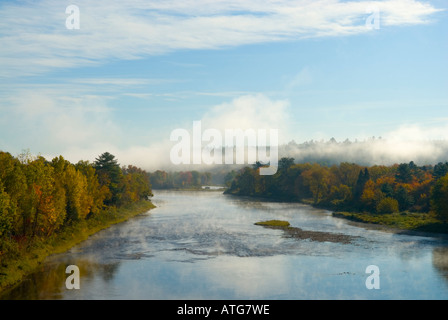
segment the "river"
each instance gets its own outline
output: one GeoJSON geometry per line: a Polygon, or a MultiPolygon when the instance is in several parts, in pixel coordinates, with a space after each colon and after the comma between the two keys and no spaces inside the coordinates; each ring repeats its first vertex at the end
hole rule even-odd
{"type": "Polygon", "coordinates": [[[348,221],[330,216],[331,212],[296,203],[279,203],[225,195],[218,191],[156,191],[152,202],[158,207],[123,223],[115,225],[96,234],[67,252],[49,257],[39,270],[11,291],[4,293],[2,299],[224,299],[396,299],[448,299],[448,241],[437,236],[419,236],[400,234],[352,224],[348,221]],[[271,219],[288,220],[292,226],[311,231],[342,234],[353,237],[349,243],[299,239],[287,236],[284,231],[255,225],[255,222],[271,219]],[[79,267],[80,289],[67,289],[66,284],[66,268],[69,264],[79,267]],[[365,273],[369,265],[377,266],[377,273],[365,273]],[[366,281],[372,283],[371,275],[379,288],[368,288],[366,281]]]}

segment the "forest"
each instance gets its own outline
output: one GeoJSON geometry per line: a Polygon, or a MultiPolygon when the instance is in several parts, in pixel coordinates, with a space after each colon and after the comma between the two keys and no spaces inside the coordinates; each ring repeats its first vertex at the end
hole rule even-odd
{"type": "Polygon", "coordinates": [[[143,200],[148,200],[153,195],[148,174],[143,170],[131,165],[122,168],[113,154],[106,152],[100,155],[93,163],[83,161],[73,164],[66,160],[62,156],[56,157],[50,161],[41,156],[33,156],[27,151],[16,157],[6,152],[0,152],[0,259],[13,248],[17,251],[17,246],[25,247],[38,238],[46,238],[81,220],[89,221],[91,218],[106,214],[108,208],[118,208],[143,200]]]}
{"type": "Polygon", "coordinates": [[[397,164],[389,166],[380,165],[366,166],[345,162],[338,165],[327,166],[314,163],[295,163],[293,158],[284,157],[280,159],[277,174],[270,176],[259,175],[259,168],[263,165],[258,162],[251,167],[247,166],[239,171],[234,177],[226,193],[239,195],[263,197],[285,201],[299,201],[335,211],[343,211],[373,214],[382,214],[404,212],[433,213],[441,222],[448,222],[448,162],[435,165],[418,166],[414,162],[397,164]]]}
{"type": "Polygon", "coordinates": [[[154,189],[183,189],[200,188],[201,186],[208,185],[212,182],[212,174],[209,172],[200,172],[195,170],[191,171],[183,171],[167,172],[163,170],[157,170],[154,172],[149,174],[151,184],[154,189]]]}

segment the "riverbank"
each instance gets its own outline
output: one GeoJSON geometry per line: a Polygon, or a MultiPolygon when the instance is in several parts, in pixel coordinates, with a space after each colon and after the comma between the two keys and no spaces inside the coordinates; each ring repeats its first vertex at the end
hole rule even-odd
{"type": "Polygon", "coordinates": [[[223,192],[225,189],[225,187],[219,186],[200,186],[196,187],[185,187],[181,188],[177,187],[169,188],[153,188],[153,191],[161,190],[168,191],[219,191],[223,192]]]}
{"type": "Polygon", "coordinates": [[[15,248],[14,252],[10,253],[8,257],[1,257],[0,264],[0,292],[17,284],[24,279],[27,275],[31,273],[50,255],[64,252],[83,241],[92,235],[115,224],[125,221],[135,216],[146,212],[156,207],[151,201],[143,200],[120,208],[113,208],[106,210],[99,215],[86,220],[81,220],[69,226],[49,237],[44,239],[36,239],[21,248],[15,248]]]}
{"type": "Polygon", "coordinates": [[[346,219],[355,222],[380,227],[384,230],[394,232],[398,232],[419,235],[427,235],[440,234],[444,236],[448,236],[448,224],[440,221],[432,213],[409,213],[401,212],[403,213],[380,214],[358,213],[348,212],[332,212],[333,217],[346,219]]]}
{"type": "Polygon", "coordinates": [[[252,198],[262,201],[296,203],[304,205],[308,205],[314,208],[319,209],[327,210],[332,212],[332,216],[338,218],[346,219],[356,223],[365,224],[374,227],[381,227],[381,229],[392,232],[407,232],[411,234],[421,235],[426,234],[441,234],[448,237],[448,223],[444,223],[436,218],[432,213],[418,213],[406,212],[386,214],[361,213],[357,212],[337,211],[332,211],[335,209],[322,205],[315,205],[311,199],[283,199],[279,197],[253,196],[241,195],[227,191],[223,194],[234,196],[252,198]]]}

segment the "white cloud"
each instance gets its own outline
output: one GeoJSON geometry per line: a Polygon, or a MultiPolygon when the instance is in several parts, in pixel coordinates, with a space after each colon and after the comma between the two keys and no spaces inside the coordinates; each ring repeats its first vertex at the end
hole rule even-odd
{"type": "Polygon", "coordinates": [[[358,34],[371,31],[365,25],[367,6],[379,7],[381,15],[381,26],[395,26],[427,23],[439,9],[421,1],[412,0],[356,1],[343,2],[338,0],[301,1],[283,0],[272,1],[244,0],[220,1],[216,0],[174,1],[108,1],[102,0],[94,1],[78,0],[77,5],[80,9],[80,30],[68,30],[65,26],[66,14],[64,5],[55,0],[44,0],[33,2],[11,2],[0,4],[0,40],[3,46],[0,54],[1,76],[30,75],[48,71],[55,68],[66,68],[99,64],[115,59],[138,59],[149,55],[160,54],[182,49],[213,49],[231,46],[314,37],[358,34]]]}
{"type": "Polygon", "coordinates": [[[233,99],[230,103],[225,103],[212,107],[201,119],[203,129],[211,128],[219,130],[224,133],[226,129],[243,129],[241,130],[251,129],[255,130],[264,129],[268,130],[275,129],[279,129],[279,143],[287,142],[291,137],[291,126],[288,114],[289,108],[289,102],[286,100],[273,100],[262,94],[255,94],[251,95],[246,95],[233,99]]]}
{"type": "Polygon", "coordinates": [[[113,121],[107,105],[107,98],[83,93],[66,91],[59,88],[54,90],[42,88],[37,90],[27,88],[14,91],[11,96],[0,101],[0,110],[2,114],[2,136],[8,142],[3,142],[1,146],[13,151],[19,146],[38,148],[37,153],[46,150],[63,150],[70,146],[91,146],[109,141],[120,141],[120,129],[113,121]]]}
{"type": "Polygon", "coordinates": [[[444,124],[442,124],[426,126],[414,124],[409,124],[403,125],[394,130],[390,132],[385,134],[385,137],[392,141],[403,142],[407,142],[420,141],[424,143],[425,141],[442,140],[448,140],[448,121],[444,124]]]}

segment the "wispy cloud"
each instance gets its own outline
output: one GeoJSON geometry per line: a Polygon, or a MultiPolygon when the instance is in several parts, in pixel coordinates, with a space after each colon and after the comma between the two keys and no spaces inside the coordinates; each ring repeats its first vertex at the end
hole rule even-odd
{"type": "Polygon", "coordinates": [[[381,11],[381,27],[421,24],[430,22],[434,15],[440,10],[425,2],[414,0],[359,1],[323,0],[316,1],[306,0],[295,1],[287,0],[254,0],[244,1],[238,0],[224,1],[218,0],[160,1],[91,1],[83,0],[77,1],[81,20],[79,30],[68,30],[65,26],[66,14],[64,5],[55,0],[43,0],[32,2],[8,2],[0,5],[0,40],[2,47],[0,54],[1,76],[33,75],[55,69],[94,65],[117,59],[130,60],[185,49],[214,49],[231,46],[325,36],[343,36],[371,32],[365,25],[367,7],[376,7],[381,11]]]}
{"type": "Polygon", "coordinates": [[[72,80],[72,82],[81,84],[96,85],[100,85],[123,86],[134,86],[145,85],[158,84],[170,82],[173,80],[161,79],[157,79],[135,78],[79,78],[72,80]]]}

